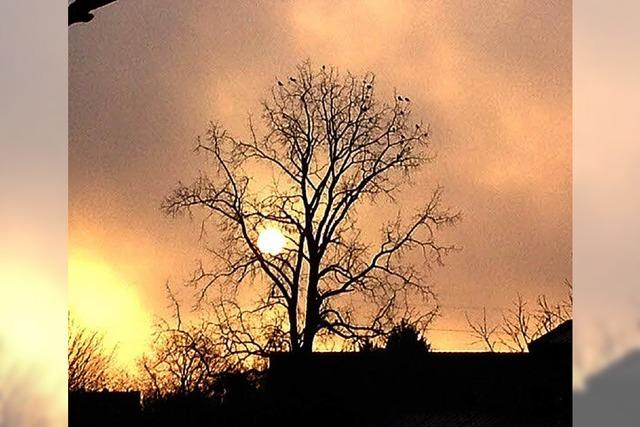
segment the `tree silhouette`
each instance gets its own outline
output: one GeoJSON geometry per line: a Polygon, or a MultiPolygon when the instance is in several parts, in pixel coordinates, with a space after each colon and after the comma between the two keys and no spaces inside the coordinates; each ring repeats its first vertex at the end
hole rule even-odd
{"type": "Polygon", "coordinates": [[[497,339],[495,336],[497,333],[499,325],[490,325],[487,321],[486,308],[483,308],[483,313],[482,320],[478,321],[472,320],[466,312],[465,316],[472,335],[476,340],[472,344],[482,343],[490,352],[495,352],[497,345],[497,339]]]}
{"type": "Polygon", "coordinates": [[[386,351],[399,354],[410,355],[417,355],[426,353],[431,350],[431,345],[421,334],[415,326],[407,320],[403,319],[399,324],[392,329],[387,338],[385,349],[386,351]]]}
{"type": "Polygon", "coordinates": [[[112,367],[113,351],[109,351],[105,348],[103,335],[96,331],[93,331],[79,325],[69,316],[68,327],[68,387],[69,391],[97,391],[108,387],[113,372],[112,367]]]}
{"type": "Polygon", "coordinates": [[[499,345],[508,351],[517,352],[527,352],[529,343],[554,329],[562,323],[572,318],[572,283],[566,279],[564,283],[568,291],[566,297],[559,302],[554,304],[550,303],[546,295],[538,295],[535,309],[530,309],[526,300],[519,293],[512,303],[511,308],[502,311],[501,320],[493,324],[487,323],[486,308],[483,308],[483,316],[481,320],[475,320],[469,317],[468,313],[464,313],[472,336],[476,339],[474,343],[481,343],[491,352],[496,351],[499,345]]]}
{"type": "Polygon", "coordinates": [[[184,325],[181,317],[180,304],[167,284],[166,289],[174,310],[175,325],[161,318],[156,325],[155,340],[150,350],[142,357],[141,364],[143,375],[142,386],[148,396],[159,397],[166,395],[174,395],[185,396],[196,394],[206,396],[214,394],[218,374],[225,370],[231,369],[229,362],[221,353],[220,345],[213,335],[212,330],[208,322],[198,322],[184,325]]]}
{"type": "Polygon", "coordinates": [[[413,216],[380,209],[375,214],[391,218],[381,229],[379,241],[375,244],[363,233],[356,213],[366,203],[393,202],[419,169],[433,159],[429,139],[429,127],[411,120],[411,100],[397,94],[388,102],[380,102],[376,95],[374,74],[341,76],[334,68],[313,69],[309,63],[302,63],[294,75],[274,85],[270,98],[262,103],[262,128],[249,119],[247,138],[235,138],[218,123],[211,123],[205,135],[198,139],[197,149],[206,154],[212,163],[209,174],[203,173],[190,185],[180,184],[162,203],[163,212],[173,216],[199,208],[204,212],[203,230],[210,219],[215,221],[220,241],[213,253],[217,261],[213,272],[200,266],[193,279],[202,301],[211,287],[221,285],[229,291],[248,282],[265,287],[257,304],[249,309],[235,303],[234,296],[219,298],[215,307],[222,324],[235,325],[232,331],[241,344],[237,349],[258,352],[265,349],[265,339],[286,336],[285,345],[289,351],[312,352],[316,336],[326,336],[354,340],[386,336],[399,318],[411,318],[416,322],[431,320],[437,310],[434,293],[422,274],[454,248],[436,242],[436,229],[455,223],[460,215],[441,206],[442,188],[436,188],[413,216]],[[257,243],[260,232],[275,227],[285,236],[285,244],[280,253],[262,253],[257,243]],[[264,331],[268,319],[273,331],[261,340],[255,338],[254,331],[264,331]],[[254,177],[259,174],[270,178],[271,184],[263,185],[254,177]],[[409,255],[415,252],[423,256],[419,265],[409,255]]]}

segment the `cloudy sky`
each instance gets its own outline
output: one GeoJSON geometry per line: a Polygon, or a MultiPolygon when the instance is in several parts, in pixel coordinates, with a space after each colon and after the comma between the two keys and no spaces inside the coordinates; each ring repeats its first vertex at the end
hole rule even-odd
{"type": "Polygon", "coordinates": [[[463,211],[464,219],[446,238],[464,248],[431,274],[444,311],[429,336],[437,350],[476,349],[467,333],[446,331],[465,329],[464,311],[474,315],[484,305],[494,317],[519,293],[532,302],[539,293],[560,299],[566,292],[562,281],[571,277],[571,1],[496,1],[491,3],[454,1],[269,1],[120,1],[98,11],[92,23],[72,26],[69,32],[69,207],[70,305],[89,326],[108,328],[113,341],[120,341],[124,358],[132,358],[144,348],[144,339],[154,315],[167,313],[163,286],[167,280],[177,285],[185,281],[201,255],[197,224],[165,218],[159,210],[160,201],[180,179],[189,180],[201,165],[192,152],[195,138],[211,119],[219,121],[242,136],[248,112],[259,113],[259,103],[278,76],[286,76],[302,59],[355,72],[373,71],[390,97],[394,88],[412,98],[414,114],[430,124],[439,159],[400,202],[409,205],[439,183],[446,187],[446,203],[463,211]]]}

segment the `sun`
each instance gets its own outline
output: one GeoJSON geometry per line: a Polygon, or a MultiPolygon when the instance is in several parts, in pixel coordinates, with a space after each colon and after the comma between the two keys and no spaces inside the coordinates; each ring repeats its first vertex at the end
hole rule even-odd
{"type": "Polygon", "coordinates": [[[277,255],[281,253],[284,248],[285,244],[285,237],[279,229],[275,228],[268,228],[260,232],[257,242],[257,245],[261,252],[271,255],[277,255]]]}

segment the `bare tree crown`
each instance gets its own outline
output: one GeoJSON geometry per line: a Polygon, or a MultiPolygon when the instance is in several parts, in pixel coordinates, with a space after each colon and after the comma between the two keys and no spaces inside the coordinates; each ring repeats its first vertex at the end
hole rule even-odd
{"type": "Polygon", "coordinates": [[[98,332],[82,327],[69,315],[68,326],[68,391],[98,391],[107,387],[111,381],[114,373],[112,364],[113,356],[113,350],[109,351],[105,347],[103,335],[98,332]]]}
{"type": "Polygon", "coordinates": [[[501,321],[490,324],[487,320],[486,308],[483,308],[483,315],[481,319],[472,319],[466,312],[465,315],[470,333],[476,339],[472,344],[482,343],[488,351],[494,352],[499,349],[514,352],[526,352],[530,343],[536,339],[548,333],[566,321],[572,319],[573,291],[572,283],[568,280],[564,280],[564,285],[568,291],[566,296],[560,301],[552,304],[544,294],[537,297],[535,308],[530,309],[525,299],[519,293],[516,299],[512,301],[511,308],[501,311],[501,321]]]}
{"type": "MultiPolygon", "coordinates": [[[[414,266],[405,255],[416,250],[424,256],[424,264],[441,263],[443,256],[454,247],[436,243],[436,229],[457,222],[459,215],[441,207],[442,189],[437,187],[411,219],[395,213],[382,228],[378,245],[372,245],[364,239],[356,217],[357,209],[364,201],[394,200],[416,170],[431,160],[428,125],[411,120],[411,100],[396,94],[388,103],[378,100],[374,75],[342,75],[335,70],[323,67],[317,70],[304,62],[293,76],[276,82],[269,98],[262,103],[262,125],[259,129],[250,119],[248,138],[236,138],[218,124],[212,123],[204,136],[198,140],[198,149],[209,155],[215,167],[189,185],[181,185],[163,201],[163,210],[170,216],[202,207],[207,219],[215,219],[222,242],[214,253],[218,261],[213,272],[200,268],[195,278],[203,300],[213,285],[237,285],[257,279],[267,287],[253,313],[271,313],[285,331],[289,351],[312,351],[315,336],[326,334],[349,340],[382,336],[390,331],[395,320],[409,316],[426,322],[435,315],[434,294],[422,274],[426,265],[414,266]],[[276,255],[262,254],[257,245],[257,235],[267,227],[277,227],[288,240],[283,251],[276,255]],[[252,177],[256,170],[271,178],[271,185],[260,187],[252,177]]],[[[245,342],[242,348],[268,350],[255,341],[252,346],[245,342]]],[[[239,307],[234,318],[243,333],[239,307]]],[[[225,301],[219,300],[218,315],[225,301]]]]}

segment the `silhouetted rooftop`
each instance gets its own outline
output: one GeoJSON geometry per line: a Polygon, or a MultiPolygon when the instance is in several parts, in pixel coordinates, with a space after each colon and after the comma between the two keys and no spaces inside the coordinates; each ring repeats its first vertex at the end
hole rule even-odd
{"type": "Polygon", "coordinates": [[[571,352],[572,322],[565,322],[533,344],[531,353],[454,352],[405,353],[382,350],[359,352],[321,352],[309,354],[276,353],[271,355],[265,390],[274,400],[274,405],[291,405],[319,411],[329,407],[350,413],[355,419],[363,413],[359,408],[370,408],[374,421],[385,420],[379,425],[394,426],[450,426],[454,425],[477,426],[550,426],[570,425],[571,415],[572,377],[571,352]]]}
{"type": "Polygon", "coordinates": [[[567,320],[546,334],[529,343],[528,348],[530,352],[543,351],[547,349],[562,347],[572,347],[572,320],[567,320]]]}

